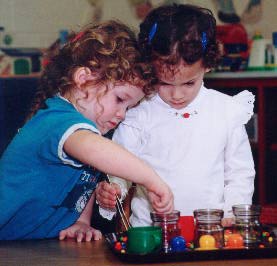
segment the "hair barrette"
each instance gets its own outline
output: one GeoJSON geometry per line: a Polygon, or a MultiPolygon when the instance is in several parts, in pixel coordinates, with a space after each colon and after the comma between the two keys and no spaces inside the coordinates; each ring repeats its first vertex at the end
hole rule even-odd
{"type": "Polygon", "coordinates": [[[208,41],[206,32],[202,32],[201,40],[203,52],[205,52],[208,44],[208,41]]]}
{"type": "Polygon", "coordinates": [[[154,23],[150,30],[148,37],[148,44],[151,44],[151,42],[157,30],[157,23],[158,22],[154,23]]]}
{"type": "Polygon", "coordinates": [[[72,43],[77,41],[86,33],[83,31],[81,32],[79,32],[71,41],[72,43]]]}

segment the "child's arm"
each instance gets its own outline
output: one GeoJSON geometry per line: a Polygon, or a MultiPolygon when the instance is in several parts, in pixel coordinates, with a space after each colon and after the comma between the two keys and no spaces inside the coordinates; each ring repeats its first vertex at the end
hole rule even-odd
{"type": "Polygon", "coordinates": [[[232,210],[232,206],[238,204],[251,204],[254,190],[254,185],[255,171],[253,157],[247,133],[245,127],[245,125],[250,119],[253,114],[255,97],[251,92],[245,90],[229,99],[232,99],[226,104],[227,118],[227,124],[228,132],[226,144],[224,152],[224,199],[225,203],[224,208],[224,214],[225,218],[233,217],[232,210]]]}
{"type": "MultiPolygon", "coordinates": [[[[129,151],[133,154],[140,158],[139,156],[139,152],[142,147],[142,139],[144,139],[143,132],[143,123],[141,123],[140,114],[135,107],[127,112],[126,116],[124,120],[114,132],[112,138],[114,142],[120,145],[129,151]]],[[[112,219],[112,216],[116,214],[116,195],[122,200],[124,200],[129,190],[133,183],[123,179],[115,176],[111,176],[110,180],[113,184],[111,185],[106,182],[102,182],[98,184],[96,191],[96,197],[100,207],[99,211],[102,216],[108,219],[112,219]]]]}
{"type": "Polygon", "coordinates": [[[224,193],[225,205],[224,207],[225,217],[232,217],[232,206],[238,204],[251,204],[252,200],[252,196],[254,191],[254,179],[255,175],[254,164],[250,145],[246,131],[244,125],[241,126],[234,129],[228,140],[228,144],[225,151],[225,180],[224,193]]]}
{"type": "Polygon", "coordinates": [[[69,136],[64,145],[64,149],[67,154],[84,163],[85,164],[91,165],[98,169],[111,175],[117,176],[138,184],[144,185],[149,192],[149,198],[155,210],[159,212],[169,212],[173,210],[173,195],[167,184],[157,175],[155,171],[144,162],[122,147],[111,141],[87,130],[79,130],[69,136]]]}
{"type": "Polygon", "coordinates": [[[76,238],[77,243],[78,242],[82,242],[84,240],[88,242],[88,241],[95,240],[100,240],[102,236],[101,231],[97,230],[90,226],[91,219],[93,210],[93,205],[95,197],[95,193],[93,193],[85,208],[79,218],[74,224],[67,228],[59,232],[59,240],[63,240],[66,238],[76,238]]]}

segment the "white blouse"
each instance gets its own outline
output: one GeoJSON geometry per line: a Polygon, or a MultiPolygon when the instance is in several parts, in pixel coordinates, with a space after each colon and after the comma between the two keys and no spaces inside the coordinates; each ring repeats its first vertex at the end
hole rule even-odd
{"type": "MultiPolygon", "coordinates": [[[[180,110],[176,110],[167,104],[157,95],[150,100],[142,102],[139,106],[128,111],[125,119],[114,133],[113,140],[120,144],[146,162],[157,172],[170,187],[174,194],[175,209],[181,211],[181,215],[193,215],[193,210],[201,208],[218,208],[224,210],[225,217],[232,217],[232,204],[251,204],[254,190],[254,179],[255,175],[254,164],[248,137],[244,126],[253,115],[254,95],[248,91],[244,91],[232,97],[211,89],[202,86],[196,98],[186,107],[180,110]]],[[[133,226],[151,225],[150,212],[152,208],[148,201],[146,191],[142,186],[138,186],[131,204],[132,214],[130,221],[133,226]]],[[[124,195],[126,195],[130,184],[124,180],[113,176],[111,181],[119,184],[124,195]]]]}

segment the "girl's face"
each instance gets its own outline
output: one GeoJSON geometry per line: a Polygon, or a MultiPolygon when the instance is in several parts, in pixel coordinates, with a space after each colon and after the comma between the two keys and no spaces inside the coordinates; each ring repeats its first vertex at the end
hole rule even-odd
{"type": "Polygon", "coordinates": [[[103,134],[114,128],[125,118],[125,114],[128,109],[134,107],[144,96],[142,89],[128,83],[122,83],[111,86],[111,85],[107,87],[103,85],[97,88],[97,94],[93,88],[88,89],[89,96],[85,99],[81,99],[78,103],[79,107],[78,110],[86,117],[91,120],[95,122],[100,132],[103,134]]]}
{"type": "Polygon", "coordinates": [[[157,62],[154,63],[157,71],[157,75],[159,80],[159,84],[157,85],[158,93],[162,100],[173,108],[176,109],[181,109],[185,107],[194,100],[198,93],[201,87],[204,75],[209,69],[204,68],[201,60],[198,61],[191,65],[187,65],[183,60],[178,64],[168,68],[167,66],[161,63],[157,62]]]}

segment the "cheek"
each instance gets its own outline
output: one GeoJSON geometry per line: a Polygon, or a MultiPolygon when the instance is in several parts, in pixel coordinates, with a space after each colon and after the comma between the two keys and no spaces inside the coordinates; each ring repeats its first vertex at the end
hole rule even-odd
{"type": "Polygon", "coordinates": [[[187,88],[184,94],[187,99],[190,100],[196,96],[198,92],[197,88],[195,87],[189,87],[191,88],[187,88]]]}
{"type": "Polygon", "coordinates": [[[169,93],[169,89],[164,87],[160,87],[158,90],[159,95],[162,96],[167,96],[169,93]]]}
{"type": "Polygon", "coordinates": [[[194,86],[194,90],[195,94],[199,94],[198,93],[201,87],[202,82],[198,82],[200,83],[196,83],[198,84],[194,86]]]}
{"type": "Polygon", "coordinates": [[[111,97],[107,97],[103,96],[105,97],[99,99],[98,102],[98,110],[101,110],[101,114],[109,113],[112,108],[115,104],[114,99],[111,97]]]}

